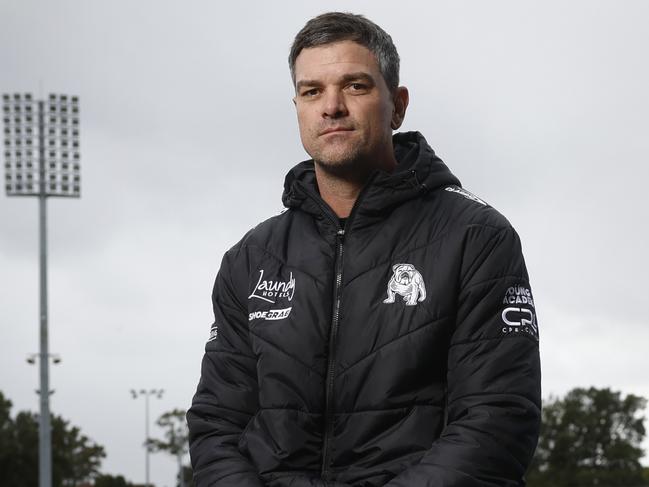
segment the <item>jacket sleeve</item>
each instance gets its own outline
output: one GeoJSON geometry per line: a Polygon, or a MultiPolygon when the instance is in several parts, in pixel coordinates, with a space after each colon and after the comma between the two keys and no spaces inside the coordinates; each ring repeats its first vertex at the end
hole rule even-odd
{"type": "Polygon", "coordinates": [[[201,377],[187,416],[189,431],[190,454],[194,473],[194,482],[197,487],[217,486],[222,487],[259,487],[263,486],[255,467],[238,449],[238,442],[246,426],[258,409],[258,388],[256,374],[256,361],[251,348],[247,332],[247,315],[241,301],[245,302],[245,296],[237,296],[230,269],[229,255],[231,251],[225,255],[213,289],[212,299],[215,319],[202,361],[201,377]]]}
{"type": "Polygon", "coordinates": [[[536,447],[540,425],[541,391],[536,313],[518,236],[511,227],[501,228],[475,225],[468,228],[465,234],[459,286],[456,323],[448,351],[447,392],[447,420],[441,435],[420,460],[387,483],[385,487],[470,487],[525,486],[524,475],[536,447]]]}

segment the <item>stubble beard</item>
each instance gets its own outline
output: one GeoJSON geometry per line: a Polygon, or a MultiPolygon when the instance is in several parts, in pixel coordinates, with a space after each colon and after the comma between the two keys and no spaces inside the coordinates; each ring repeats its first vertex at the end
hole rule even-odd
{"type": "Polygon", "coordinates": [[[362,141],[350,141],[345,147],[327,147],[327,146],[315,148],[310,155],[318,167],[324,172],[337,178],[350,179],[357,179],[364,176],[371,171],[372,158],[362,150],[363,145],[362,141]]]}

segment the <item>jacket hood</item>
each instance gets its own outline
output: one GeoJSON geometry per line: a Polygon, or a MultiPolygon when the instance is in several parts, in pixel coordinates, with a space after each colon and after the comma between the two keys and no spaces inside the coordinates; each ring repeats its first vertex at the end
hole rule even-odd
{"type": "MultiPolygon", "coordinates": [[[[415,131],[398,133],[393,136],[393,145],[398,165],[392,173],[381,170],[374,171],[362,193],[362,203],[359,208],[359,212],[377,214],[405,201],[416,197],[423,192],[431,191],[441,186],[454,185],[461,186],[460,182],[430,147],[421,133],[415,131]]],[[[286,175],[282,200],[286,208],[299,208],[310,213],[321,213],[322,208],[312,197],[318,194],[313,160],[307,160],[296,165],[286,175]]]]}

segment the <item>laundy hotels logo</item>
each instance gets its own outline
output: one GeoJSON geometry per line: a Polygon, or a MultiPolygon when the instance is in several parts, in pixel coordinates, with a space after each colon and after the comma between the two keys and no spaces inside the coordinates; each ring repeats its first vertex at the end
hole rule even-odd
{"type": "Polygon", "coordinates": [[[538,327],[532,294],[530,289],[521,285],[516,285],[508,288],[502,302],[504,306],[501,314],[502,322],[505,324],[502,328],[502,334],[523,333],[528,333],[538,340],[538,327]]]}
{"type": "MultiPolygon", "coordinates": [[[[248,299],[258,299],[275,305],[278,299],[284,299],[292,301],[296,287],[296,281],[291,271],[288,281],[264,279],[264,269],[259,271],[259,278],[253,290],[248,299]]],[[[272,320],[280,320],[288,317],[293,307],[288,308],[249,312],[249,322],[255,319],[272,320]]]]}

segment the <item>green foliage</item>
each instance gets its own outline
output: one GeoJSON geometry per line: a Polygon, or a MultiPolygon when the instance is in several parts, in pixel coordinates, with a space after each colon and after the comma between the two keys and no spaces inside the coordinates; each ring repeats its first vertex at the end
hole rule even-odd
{"type": "Polygon", "coordinates": [[[192,471],[190,467],[182,464],[182,457],[188,453],[188,437],[189,433],[185,417],[186,412],[180,409],[175,409],[161,415],[156,422],[164,431],[165,440],[153,439],[147,439],[147,445],[151,452],[166,452],[176,457],[179,464],[178,480],[181,487],[193,487],[192,475],[192,471]],[[180,475],[184,477],[181,483],[180,475]]]}
{"type": "Polygon", "coordinates": [[[573,389],[563,398],[553,398],[544,405],[540,442],[527,478],[529,487],[574,487],[600,485],[609,487],[618,486],[630,487],[649,485],[640,462],[643,452],[640,446],[645,435],[644,420],[641,414],[646,405],[646,399],[632,395],[622,396],[619,392],[591,387],[587,389],[579,388],[573,389]]]}
{"type": "Polygon", "coordinates": [[[153,439],[148,439],[147,442],[151,451],[156,452],[163,451],[175,456],[187,454],[188,449],[188,430],[185,417],[186,412],[178,408],[161,415],[155,423],[165,430],[165,440],[153,439]]]}
{"type": "Polygon", "coordinates": [[[134,487],[134,484],[127,482],[123,476],[119,475],[120,476],[104,475],[100,475],[95,478],[94,487],[134,487]]]}
{"type": "MultiPolygon", "coordinates": [[[[38,415],[25,411],[19,412],[12,421],[11,414],[11,402],[5,399],[0,391],[0,485],[31,487],[38,487],[38,450],[39,434],[38,415]]],[[[51,419],[52,433],[52,465],[53,487],[75,486],[81,482],[90,480],[97,476],[101,461],[105,456],[104,448],[94,443],[86,436],[81,434],[80,429],[71,425],[61,417],[53,415],[51,419]]]]}

